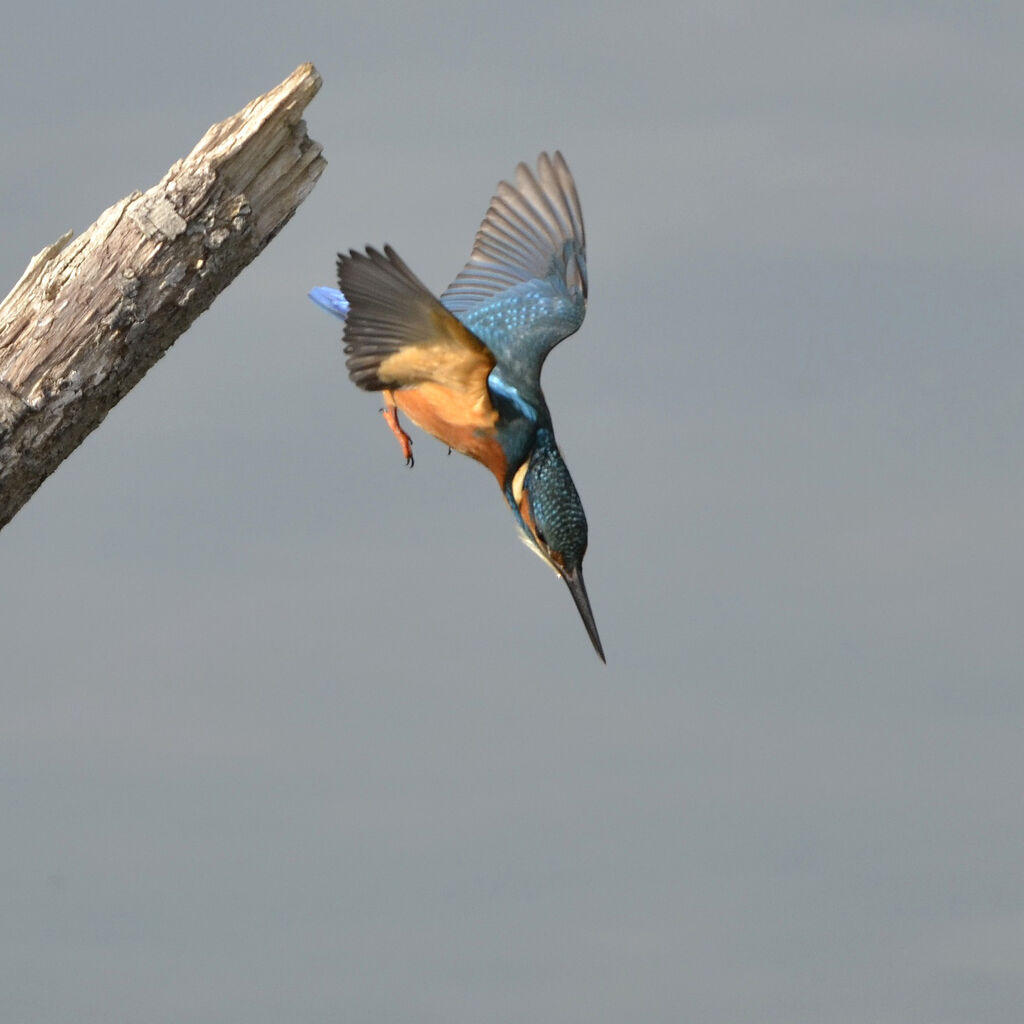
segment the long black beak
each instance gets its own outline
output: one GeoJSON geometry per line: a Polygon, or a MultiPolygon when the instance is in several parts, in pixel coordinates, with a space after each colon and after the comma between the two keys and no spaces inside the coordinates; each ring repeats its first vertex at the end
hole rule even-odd
{"type": "Polygon", "coordinates": [[[561,574],[568,587],[594,647],[602,662],[606,663],[605,657],[583,578],[581,566],[571,571],[563,570],[561,574]]]}

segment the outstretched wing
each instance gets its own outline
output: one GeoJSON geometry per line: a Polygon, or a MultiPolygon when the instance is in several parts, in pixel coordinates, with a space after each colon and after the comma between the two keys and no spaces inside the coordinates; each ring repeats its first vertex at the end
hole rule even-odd
{"type": "Polygon", "coordinates": [[[349,308],[345,318],[344,341],[350,378],[360,387],[367,390],[395,389],[416,386],[429,381],[478,397],[486,394],[486,377],[495,364],[494,355],[429,292],[390,246],[385,246],[383,253],[369,247],[364,254],[354,250],[338,256],[338,282],[349,308]]]}
{"type": "Polygon", "coordinates": [[[517,168],[514,185],[501,181],[477,234],[469,261],[441,297],[441,302],[492,349],[502,362],[518,363],[525,371],[534,368],[539,376],[540,364],[550,348],[579,328],[585,313],[587,286],[584,224],[574,180],[562,155],[557,151],[552,158],[546,152],[539,155],[536,175],[523,162],[517,168]]]}
{"type": "Polygon", "coordinates": [[[345,320],[344,340],[350,377],[361,389],[393,391],[392,400],[413,422],[446,444],[482,462],[504,483],[508,461],[495,431],[499,418],[488,385],[488,376],[495,365],[495,355],[457,319],[424,286],[390,247],[385,246],[383,254],[369,247],[365,254],[354,251],[338,257],[339,287],[350,305],[345,320]]]}

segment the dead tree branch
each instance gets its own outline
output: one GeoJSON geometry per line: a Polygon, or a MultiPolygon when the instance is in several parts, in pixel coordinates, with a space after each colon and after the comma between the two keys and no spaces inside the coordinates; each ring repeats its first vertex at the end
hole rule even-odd
{"type": "Polygon", "coordinates": [[[42,483],[249,262],[254,259],[286,223],[316,183],[325,166],[320,145],[309,139],[301,114],[322,83],[314,67],[306,63],[273,90],[249,103],[241,112],[210,128],[190,154],[174,164],[159,183],[144,193],[135,192],[106,210],[90,228],[72,240],[70,232],[38,254],[0,307],[0,528],[7,523],[42,483]]]}

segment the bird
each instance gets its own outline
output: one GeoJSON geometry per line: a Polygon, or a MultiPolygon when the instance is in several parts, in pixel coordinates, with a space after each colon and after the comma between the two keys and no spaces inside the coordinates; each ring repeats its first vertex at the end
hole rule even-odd
{"type": "Polygon", "coordinates": [[[439,298],[428,289],[390,245],[337,254],[338,288],[314,287],[308,296],[319,306],[344,321],[343,343],[349,377],[361,389],[381,393],[385,420],[398,441],[408,466],[413,466],[412,441],[399,421],[399,413],[449,447],[476,460],[493,473],[524,541],[566,583],[596,653],[606,661],[583,576],[582,564],[588,541],[588,526],[582,503],[555,438],[551,415],[540,385],[541,368],[551,348],[580,329],[586,310],[588,283],[584,224],[575,181],[561,152],[539,154],[535,172],[524,162],[517,166],[513,182],[500,181],[476,235],[468,262],[439,298]]]}

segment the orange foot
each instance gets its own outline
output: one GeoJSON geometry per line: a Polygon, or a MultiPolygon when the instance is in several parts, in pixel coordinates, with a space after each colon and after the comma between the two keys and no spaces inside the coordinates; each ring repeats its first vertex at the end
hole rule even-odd
{"type": "Polygon", "coordinates": [[[398,440],[408,467],[413,468],[414,460],[412,453],[412,441],[410,437],[399,424],[397,407],[393,405],[387,405],[381,411],[390,429],[398,440]]]}

